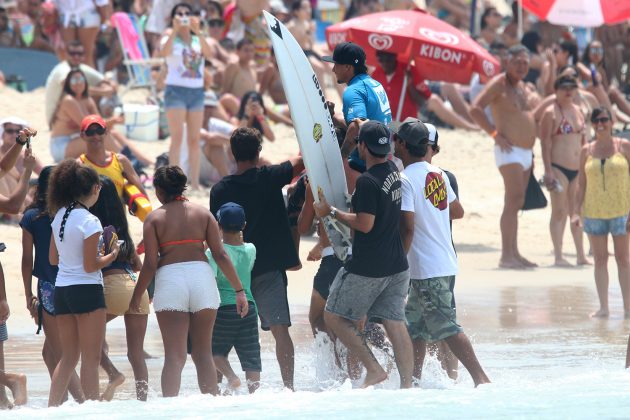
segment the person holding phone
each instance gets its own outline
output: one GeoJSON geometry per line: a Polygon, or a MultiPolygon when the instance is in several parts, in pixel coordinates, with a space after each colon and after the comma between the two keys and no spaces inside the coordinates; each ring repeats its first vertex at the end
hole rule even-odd
{"type": "MultiPolygon", "coordinates": [[[[130,234],[125,210],[118,196],[117,187],[112,180],[105,176],[101,175],[101,192],[97,201],[89,211],[98,218],[103,226],[112,226],[116,233],[120,250],[116,259],[109,265],[102,269],[103,277],[105,301],[107,314],[106,321],[108,322],[119,316],[124,316],[127,344],[127,356],[134,373],[136,385],[136,396],[138,400],[146,401],[148,390],[148,372],[144,355],[143,343],[146,331],[149,311],[149,299],[147,291],[141,297],[139,310],[129,308],[135,285],[136,278],[134,273],[140,271],[142,263],[135,250],[135,246],[130,234]]],[[[109,383],[101,398],[107,401],[112,399],[116,388],[124,382],[125,378],[123,374],[116,369],[104,349],[101,355],[101,366],[108,372],[109,383]]],[[[105,248],[109,247],[110,236],[104,235],[105,248]]]]}
{"type": "MultiPolygon", "coordinates": [[[[169,150],[169,160],[172,165],[180,165],[181,145],[184,133],[184,124],[186,124],[186,130],[188,150],[199,150],[200,132],[203,120],[204,102],[204,59],[211,59],[213,55],[212,49],[201,32],[200,18],[194,15],[192,7],[186,3],[179,3],[171,10],[171,25],[165,32],[162,38],[159,55],[165,58],[167,67],[166,84],[164,96],[168,125],[171,136],[171,142],[169,150]]],[[[200,153],[191,153],[189,158],[191,189],[199,189],[200,153]]]]}

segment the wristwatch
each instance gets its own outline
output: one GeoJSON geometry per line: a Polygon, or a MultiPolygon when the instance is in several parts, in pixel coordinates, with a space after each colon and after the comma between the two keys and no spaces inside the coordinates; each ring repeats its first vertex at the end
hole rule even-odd
{"type": "Polygon", "coordinates": [[[329,213],[332,218],[336,218],[337,214],[337,209],[335,207],[331,206],[330,211],[330,213],[329,213]]]}

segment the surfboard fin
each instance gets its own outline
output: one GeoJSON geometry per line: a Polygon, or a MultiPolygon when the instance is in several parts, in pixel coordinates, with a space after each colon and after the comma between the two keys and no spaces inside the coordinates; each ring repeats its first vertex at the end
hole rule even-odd
{"type": "Polygon", "coordinates": [[[341,261],[345,261],[347,259],[349,250],[352,246],[349,229],[337,220],[329,216],[323,218],[324,225],[335,254],[341,261]]]}

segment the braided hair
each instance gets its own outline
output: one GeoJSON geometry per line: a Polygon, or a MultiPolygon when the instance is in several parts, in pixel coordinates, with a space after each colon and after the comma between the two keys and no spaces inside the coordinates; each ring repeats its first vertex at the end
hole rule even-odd
{"type": "Polygon", "coordinates": [[[88,195],[94,186],[100,184],[98,173],[94,169],[80,164],[75,159],[66,159],[57,165],[53,170],[50,176],[48,194],[47,198],[49,214],[54,215],[60,208],[67,207],[63,217],[59,234],[60,241],[63,241],[65,225],[72,210],[78,206],[87,209],[85,205],[80,203],[79,199],[88,195]]]}

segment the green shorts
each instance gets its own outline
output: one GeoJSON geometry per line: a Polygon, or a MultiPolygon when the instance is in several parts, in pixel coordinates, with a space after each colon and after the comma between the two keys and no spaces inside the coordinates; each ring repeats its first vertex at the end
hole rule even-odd
{"type": "Polygon", "coordinates": [[[429,342],[439,341],[464,331],[456,320],[456,310],[453,296],[453,288],[455,276],[444,276],[420,280],[413,278],[410,282],[408,301],[405,308],[408,330],[413,341],[419,339],[429,342]]]}

